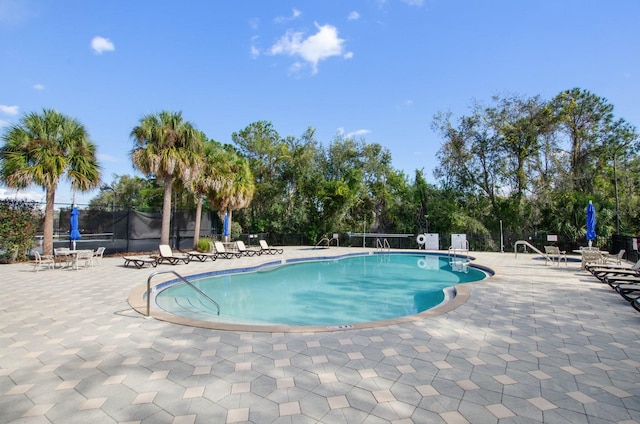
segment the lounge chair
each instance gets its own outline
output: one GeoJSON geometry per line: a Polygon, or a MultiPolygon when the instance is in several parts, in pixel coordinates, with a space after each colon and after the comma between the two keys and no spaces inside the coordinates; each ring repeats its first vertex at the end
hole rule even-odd
{"type": "Polygon", "coordinates": [[[598,266],[597,265],[591,266],[587,268],[595,277],[604,282],[604,278],[615,275],[624,275],[633,276],[637,275],[640,276],[640,260],[631,267],[622,266],[607,264],[602,265],[598,266]]]}
{"type": "Polygon", "coordinates": [[[261,240],[259,241],[262,253],[267,254],[275,255],[276,254],[282,254],[284,250],[282,249],[277,248],[273,247],[270,247],[265,240],[261,240]]]}
{"type": "Polygon", "coordinates": [[[611,264],[607,263],[603,264],[599,264],[587,265],[586,269],[593,273],[594,270],[603,270],[626,269],[631,269],[640,270],[640,260],[638,260],[633,266],[629,267],[625,265],[619,264],[611,264]]]}
{"type": "Polygon", "coordinates": [[[605,278],[610,277],[612,278],[625,276],[634,277],[640,277],[640,270],[636,269],[606,269],[604,270],[595,270],[592,274],[602,282],[604,282],[605,278]]]}
{"type": "Polygon", "coordinates": [[[174,254],[171,249],[169,245],[159,245],[159,255],[155,257],[155,258],[159,264],[167,262],[173,266],[181,261],[188,265],[190,260],[190,256],[186,254],[174,254]]]}
{"type": "Polygon", "coordinates": [[[217,241],[212,244],[214,244],[214,248],[218,256],[220,256],[226,259],[230,259],[234,257],[238,257],[238,258],[243,255],[239,252],[235,252],[227,251],[224,246],[222,242],[217,241]]]}
{"type": "Polygon", "coordinates": [[[55,261],[53,255],[41,255],[36,251],[34,251],[35,262],[34,263],[34,272],[38,272],[41,268],[46,267],[50,269],[55,269],[55,261]]]}
{"type": "Polygon", "coordinates": [[[250,249],[246,247],[243,241],[237,241],[236,244],[238,251],[244,256],[249,256],[260,255],[262,254],[262,250],[254,249],[250,249]]]}
{"type": "Polygon", "coordinates": [[[635,299],[635,300],[631,302],[632,307],[638,311],[640,312],[640,299],[635,299]]]}
{"type": "Polygon", "coordinates": [[[615,289],[618,285],[625,284],[640,284],[640,276],[635,276],[619,275],[621,276],[614,275],[604,277],[603,282],[607,283],[611,287],[615,289]]]}
{"type": "Polygon", "coordinates": [[[153,257],[129,256],[124,256],[123,258],[125,262],[124,265],[126,267],[132,264],[136,266],[136,268],[141,268],[148,264],[149,265],[155,267],[157,266],[157,259],[153,257]]]}
{"type": "Polygon", "coordinates": [[[620,284],[615,287],[616,292],[617,292],[626,300],[630,302],[634,301],[636,299],[640,298],[640,284],[620,284]]]}
{"type": "Polygon", "coordinates": [[[556,262],[559,266],[561,261],[563,258],[567,267],[567,260],[566,251],[562,251],[556,246],[544,246],[545,252],[545,266],[550,259],[552,262],[556,262]]]}
{"type": "Polygon", "coordinates": [[[189,256],[191,260],[197,259],[201,262],[205,262],[207,259],[211,259],[211,261],[215,261],[217,258],[217,253],[213,252],[188,251],[187,253],[189,256]]]}

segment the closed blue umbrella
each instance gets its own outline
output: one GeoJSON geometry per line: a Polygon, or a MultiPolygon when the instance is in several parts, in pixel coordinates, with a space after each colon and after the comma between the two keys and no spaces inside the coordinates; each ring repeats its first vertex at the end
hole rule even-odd
{"type": "Polygon", "coordinates": [[[596,224],[596,213],[595,208],[590,200],[587,207],[586,216],[586,237],[590,248],[592,244],[592,241],[596,239],[597,235],[595,230],[596,224]]]}
{"type": "Polygon", "coordinates": [[[76,250],[75,249],[76,245],[76,240],[78,240],[82,237],[79,231],[79,223],[78,219],[79,215],[79,211],[78,208],[74,206],[72,209],[70,216],[70,233],[69,237],[72,242],[72,249],[76,250]]]}
{"type": "Polygon", "coordinates": [[[223,236],[225,237],[225,241],[229,241],[227,240],[230,235],[229,221],[229,217],[228,214],[225,213],[223,223],[223,236]]]}

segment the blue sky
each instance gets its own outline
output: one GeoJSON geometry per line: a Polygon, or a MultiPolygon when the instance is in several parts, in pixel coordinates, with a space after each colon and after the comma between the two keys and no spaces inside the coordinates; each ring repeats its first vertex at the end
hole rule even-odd
{"type": "MultiPolygon", "coordinates": [[[[135,174],[128,156],[133,145],[129,133],[143,115],[163,110],[182,111],[184,117],[215,141],[231,143],[231,134],[258,120],[270,121],[281,136],[301,136],[309,125],[317,130],[317,139],[327,145],[340,133],[383,145],[391,151],[394,166],[412,177],[416,169],[424,169],[428,180],[433,183],[432,174],[441,140],[431,129],[432,118],[438,111],[450,111],[457,117],[468,113],[471,101],[489,102],[492,95],[511,94],[549,98],[564,90],[579,86],[607,99],[615,108],[615,116],[640,127],[640,0],[416,0],[194,1],[136,0],[108,1],[0,0],[0,132],[26,113],[52,108],[80,120],[97,146],[104,182],[111,183],[113,174],[135,174]]],[[[66,184],[57,193],[56,202],[67,203],[73,198],[66,184]]],[[[42,200],[42,193],[35,187],[20,194],[42,200]]],[[[97,193],[75,195],[81,205],[97,193]]],[[[0,186],[0,196],[15,195],[0,186]]]]}

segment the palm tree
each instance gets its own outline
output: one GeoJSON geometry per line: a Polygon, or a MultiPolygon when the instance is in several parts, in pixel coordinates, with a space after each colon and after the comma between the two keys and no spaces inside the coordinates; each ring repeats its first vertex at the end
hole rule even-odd
{"type": "Polygon", "coordinates": [[[44,109],[42,114],[29,113],[22,117],[19,124],[9,127],[3,134],[4,145],[0,154],[0,178],[4,184],[11,188],[22,189],[34,184],[42,187],[45,191],[46,200],[44,224],[43,254],[53,254],[53,221],[55,193],[61,179],[65,177],[70,181],[73,189],[83,192],[92,190],[100,184],[100,167],[97,162],[95,145],[91,142],[84,126],[76,120],[51,109],[44,109]]]}
{"type": "MultiPolygon", "coordinates": [[[[224,168],[224,161],[222,145],[212,140],[204,142],[204,151],[202,167],[196,177],[191,180],[187,187],[190,192],[196,197],[196,214],[194,232],[193,248],[197,249],[199,238],[203,198],[209,193],[219,191],[226,183],[225,178],[228,178],[221,173],[224,168]]],[[[206,135],[202,134],[203,140],[206,140],[206,135]]]]}
{"type": "Polygon", "coordinates": [[[194,176],[198,174],[200,165],[199,156],[202,150],[202,140],[201,133],[195,129],[190,122],[183,120],[181,112],[163,111],[157,114],[152,114],[144,116],[136,127],[132,130],[131,135],[135,141],[135,146],[131,153],[131,158],[134,166],[148,177],[154,176],[164,184],[161,237],[160,244],[168,244],[169,240],[172,186],[175,178],[187,182],[194,176]]]}
{"type": "Polygon", "coordinates": [[[244,208],[250,205],[255,191],[254,177],[247,159],[228,146],[225,151],[225,155],[224,162],[225,166],[222,171],[224,185],[216,191],[209,193],[209,199],[214,207],[216,208],[221,220],[227,212],[229,219],[229,225],[231,225],[232,219],[232,211],[244,208]]]}

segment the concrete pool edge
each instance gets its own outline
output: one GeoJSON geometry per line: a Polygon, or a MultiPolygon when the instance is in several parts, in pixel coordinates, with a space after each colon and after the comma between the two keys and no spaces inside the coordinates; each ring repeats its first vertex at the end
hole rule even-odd
{"type": "MultiPolygon", "coordinates": [[[[464,304],[470,297],[470,290],[467,286],[472,283],[462,283],[455,286],[450,287],[453,296],[445,296],[445,300],[436,306],[420,313],[383,320],[355,323],[347,323],[336,325],[319,325],[309,326],[279,325],[245,324],[217,321],[207,321],[181,317],[151,307],[149,318],[186,326],[227,331],[261,332],[270,333],[306,333],[344,331],[389,326],[422,320],[429,317],[441,315],[451,311],[464,304]]],[[[297,263],[304,261],[335,260],[347,257],[380,254],[378,252],[339,254],[337,255],[325,255],[317,257],[282,259],[278,261],[269,260],[251,267],[233,268],[216,271],[215,274],[233,273],[253,271],[267,267],[297,263]]],[[[128,302],[132,309],[145,316],[147,311],[146,293],[147,289],[145,284],[133,290],[128,297],[128,302]]],[[[175,284],[177,278],[167,278],[151,285],[151,293],[157,293],[158,288],[163,289],[168,286],[175,284]]],[[[491,268],[482,265],[470,263],[469,266],[479,270],[486,274],[486,278],[473,283],[482,282],[496,274],[491,268]]],[[[442,252],[408,251],[390,251],[391,254],[420,254],[440,256],[447,256],[442,252]]],[[[183,276],[189,279],[200,278],[213,273],[206,272],[183,276]]],[[[468,256],[470,261],[476,258],[468,256]]]]}

